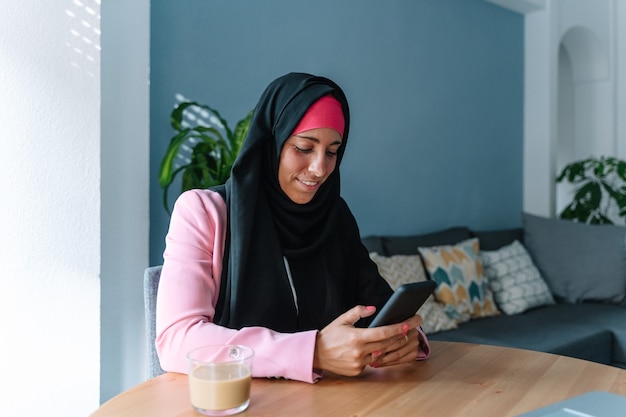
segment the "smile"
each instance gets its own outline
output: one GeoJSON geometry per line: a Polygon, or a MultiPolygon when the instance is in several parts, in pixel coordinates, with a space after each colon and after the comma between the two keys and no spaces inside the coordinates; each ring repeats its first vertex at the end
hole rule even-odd
{"type": "Polygon", "coordinates": [[[320,184],[319,183],[318,181],[313,181],[299,180],[301,179],[297,180],[304,185],[308,187],[316,187],[320,184]]]}

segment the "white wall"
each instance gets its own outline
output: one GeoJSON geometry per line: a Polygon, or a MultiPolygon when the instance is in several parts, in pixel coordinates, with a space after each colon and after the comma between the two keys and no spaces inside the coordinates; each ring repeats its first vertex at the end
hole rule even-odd
{"type": "Polygon", "coordinates": [[[616,31],[614,46],[615,62],[615,75],[617,80],[616,97],[616,107],[615,120],[617,156],[626,160],[626,1],[621,0],[615,3],[614,24],[616,31]]]}
{"type": "Polygon", "coordinates": [[[101,99],[102,135],[101,152],[102,174],[101,193],[102,205],[101,226],[102,257],[101,280],[102,301],[101,318],[101,401],[105,401],[144,380],[146,376],[146,354],[142,281],[143,273],[149,262],[149,105],[150,0],[107,0],[102,3],[102,90],[101,99]]]}
{"type": "Polygon", "coordinates": [[[4,3],[0,15],[0,261],[0,326],[3,336],[0,345],[0,368],[5,379],[0,400],[0,416],[86,417],[106,399],[142,381],[145,376],[144,322],[141,275],[148,262],[149,90],[149,0],[108,0],[101,5],[101,0],[24,0],[4,3]]]}
{"type": "Polygon", "coordinates": [[[558,202],[555,178],[566,163],[592,156],[610,156],[625,157],[626,125],[623,121],[626,110],[626,70],[625,66],[626,46],[623,35],[626,24],[626,7],[623,0],[547,0],[545,8],[527,13],[525,19],[525,121],[524,144],[524,211],[552,217],[564,205],[562,188],[558,202]],[[559,51],[566,51],[568,60],[559,59],[559,51]],[[571,100],[567,107],[563,105],[565,99],[571,100]]]}
{"type": "Polygon", "coordinates": [[[554,147],[553,138],[555,130],[555,103],[553,99],[555,88],[554,82],[556,78],[553,63],[556,59],[551,57],[553,52],[550,41],[552,37],[552,22],[549,4],[547,9],[530,13],[525,16],[525,67],[524,71],[525,83],[524,119],[523,192],[523,210],[539,215],[549,215],[554,212],[554,204],[552,180],[555,170],[552,157],[554,147]]]}
{"type": "Polygon", "coordinates": [[[0,366],[4,381],[0,404],[0,414],[4,416],[27,416],[44,415],[54,417],[85,416],[99,404],[100,278],[100,92],[99,5],[94,1],[59,0],[31,1],[3,2],[0,18],[0,236],[0,324],[3,333],[0,348],[0,366]]]}

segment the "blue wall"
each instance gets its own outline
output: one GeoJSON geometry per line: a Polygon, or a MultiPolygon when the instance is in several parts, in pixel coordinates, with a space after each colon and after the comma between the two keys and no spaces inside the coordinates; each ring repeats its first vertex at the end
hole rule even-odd
{"type": "Polygon", "coordinates": [[[232,125],[254,106],[264,87],[276,77],[290,71],[302,71],[330,77],[343,86],[351,105],[352,120],[350,141],[342,167],[342,191],[360,225],[362,235],[424,233],[459,224],[482,230],[519,226],[522,203],[523,95],[523,16],[481,0],[273,0],[182,0],[151,2],[151,264],[161,264],[169,218],[162,208],[157,176],[160,160],[173,133],[168,119],[177,94],[216,107],[232,125]]]}

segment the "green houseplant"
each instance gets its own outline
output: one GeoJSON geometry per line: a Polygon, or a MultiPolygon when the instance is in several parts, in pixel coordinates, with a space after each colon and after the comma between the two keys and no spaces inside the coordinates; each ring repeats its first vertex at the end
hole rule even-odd
{"type": "Polygon", "coordinates": [[[172,112],[170,117],[171,125],[176,133],[172,138],[161,163],[159,174],[159,183],[163,191],[163,204],[166,211],[171,214],[168,202],[168,191],[177,176],[182,173],[181,193],[187,190],[195,188],[206,188],[225,183],[230,175],[232,166],[246,136],[253,111],[249,112],[246,117],[238,121],[233,131],[226,121],[214,108],[194,102],[181,102],[172,112]],[[185,126],[183,122],[184,111],[194,107],[207,111],[220,122],[207,125],[197,123],[193,126],[185,126]],[[186,162],[180,166],[176,166],[176,158],[183,155],[187,147],[191,148],[191,155],[182,159],[186,162]]]}
{"type": "Polygon", "coordinates": [[[592,157],[587,159],[573,162],[567,165],[556,178],[557,183],[567,181],[575,187],[572,200],[562,211],[559,215],[560,218],[591,224],[612,224],[613,222],[610,218],[611,209],[617,208],[617,216],[626,217],[626,162],[613,157],[604,157],[596,158],[592,157]]]}

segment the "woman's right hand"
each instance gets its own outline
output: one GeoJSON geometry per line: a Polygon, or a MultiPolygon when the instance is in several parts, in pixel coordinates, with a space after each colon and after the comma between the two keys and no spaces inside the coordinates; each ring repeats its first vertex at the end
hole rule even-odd
{"type": "Polygon", "coordinates": [[[394,350],[406,343],[405,335],[408,328],[419,326],[421,319],[417,316],[397,324],[372,328],[357,328],[353,326],[359,319],[371,316],[376,311],[375,307],[356,306],[340,316],[320,331],[317,335],[313,364],[314,368],[320,369],[347,376],[355,376],[360,374],[367,365],[371,363],[373,359],[383,353],[394,350]]]}

